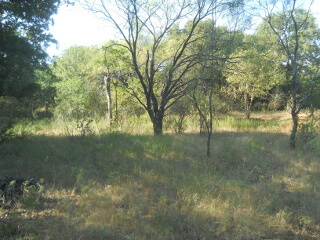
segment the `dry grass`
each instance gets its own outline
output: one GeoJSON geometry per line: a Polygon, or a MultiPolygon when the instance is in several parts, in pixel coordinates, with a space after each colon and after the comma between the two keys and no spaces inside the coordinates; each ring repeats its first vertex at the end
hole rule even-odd
{"type": "Polygon", "coordinates": [[[0,210],[0,236],[4,239],[161,239],[210,239],[320,239],[320,165],[319,158],[320,148],[299,142],[299,147],[294,151],[289,151],[288,136],[284,132],[286,125],[290,125],[290,117],[282,113],[275,113],[271,116],[266,114],[254,115],[252,124],[237,119],[235,115],[227,120],[220,120],[212,141],[213,153],[211,158],[206,157],[205,145],[206,139],[193,132],[177,135],[172,134],[159,137],[121,133],[105,133],[83,137],[69,137],[61,134],[45,133],[47,129],[38,130],[36,135],[31,133],[0,146],[0,176],[9,175],[23,175],[36,176],[45,180],[45,190],[41,197],[26,196],[13,210],[0,210]]]}

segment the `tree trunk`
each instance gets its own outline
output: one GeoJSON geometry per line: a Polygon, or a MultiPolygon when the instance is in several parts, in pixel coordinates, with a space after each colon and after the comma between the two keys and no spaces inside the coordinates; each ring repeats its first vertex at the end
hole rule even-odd
{"type": "Polygon", "coordinates": [[[246,119],[250,119],[251,112],[248,110],[246,110],[246,119]]]}
{"type": "Polygon", "coordinates": [[[204,136],[206,133],[207,132],[206,127],[205,121],[201,116],[199,113],[200,117],[199,121],[200,123],[200,133],[199,131],[200,135],[200,136],[204,136]]]}
{"type": "Polygon", "coordinates": [[[211,155],[211,141],[212,131],[210,131],[208,132],[207,145],[207,157],[210,157],[211,155]]]}
{"type": "Polygon", "coordinates": [[[292,91],[292,104],[291,108],[292,124],[292,128],[290,136],[290,148],[291,150],[295,149],[296,145],[296,134],[298,125],[298,121],[297,102],[297,87],[299,79],[298,80],[297,66],[296,62],[296,58],[295,58],[291,60],[292,64],[292,81],[291,85],[292,91]]]}
{"type": "Polygon", "coordinates": [[[212,84],[208,98],[209,102],[209,119],[207,125],[208,136],[207,141],[207,157],[210,157],[211,155],[211,139],[213,127],[213,108],[212,104],[213,96],[213,86],[212,84]]]}
{"type": "Polygon", "coordinates": [[[162,135],[163,133],[163,116],[164,118],[163,114],[159,113],[158,114],[157,113],[153,119],[152,118],[153,125],[154,135],[162,135]]]}
{"type": "Polygon", "coordinates": [[[104,76],[105,91],[107,100],[107,111],[108,109],[107,118],[107,127],[110,127],[112,124],[112,116],[113,118],[112,111],[112,107],[111,90],[111,78],[107,75],[108,76],[104,76]]]}
{"type": "Polygon", "coordinates": [[[291,150],[295,149],[296,145],[296,136],[298,125],[298,113],[297,115],[295,111],[292,111],[292,121],[293,123],[291,132],[290,137],[290,148],[291,150]]]}
{"type": "Polygon", "coordinates": [[[114,90],[115,88],[115,121],[117,124],[119,119],[118,108],[118,93],[117,86],[116,84],[114,90]]]}
{"type": "Polygon", "coordinates": [[[251,111],[253,100],[253,96],[249,96],[249,94],[245,93],[244,95],[244,99],[245,109],[246,119],[250,119],[251,111]]]}
{"type": "Polygon", "coordinates": [[[245,111],[246,119],[249,119],[250,117],[249,104],[248,95],[246,92],[244,95],[244,99],[245,111]]]}

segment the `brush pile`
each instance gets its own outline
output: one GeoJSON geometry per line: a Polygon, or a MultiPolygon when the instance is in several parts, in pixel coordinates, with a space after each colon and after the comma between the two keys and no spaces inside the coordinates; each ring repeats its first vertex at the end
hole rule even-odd
{"type": "Polygon", "coordinates": [[[25,193],[29,192],[29,190],[33,188],[37,191],[38,191],[40,187],[40,183],[37,181],[33,179],[18,178],[12,177],[8,177],[8,176],[4,179],[0,179],[0,207],[8,208],[12,208],[15,204],[23,195],[25,193]]]}

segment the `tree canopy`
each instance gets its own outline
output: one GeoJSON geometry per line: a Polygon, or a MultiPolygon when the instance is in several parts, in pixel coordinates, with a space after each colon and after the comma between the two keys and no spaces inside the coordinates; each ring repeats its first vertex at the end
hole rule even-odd
{"type": "Polygon", "coordinates": [[[10,0],[5,0],[0,2],[0,96],[12,96],[20,98],[25,97],[32,93],[38,88],[35,82],[35,76],[34,71],[44,65],[47,57],[45,50],[49,43],[54,41],[49,32],[49,27],[53,22],[51,16],[56,13],[61,0],[26,0],[22,1],[10,0]]]}

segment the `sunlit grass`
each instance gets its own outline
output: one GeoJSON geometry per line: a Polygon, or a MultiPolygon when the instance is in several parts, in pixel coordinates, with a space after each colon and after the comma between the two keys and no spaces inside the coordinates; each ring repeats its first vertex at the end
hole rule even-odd
{"type": "MultiPolygon", "coordinates": [[[[230,118],[218,121],[218,131],[214,133],[212,141],[212,158],[206,158],[206,138],[199,136],[198,132],[176,135],[172,134],[156,137],[146,134],[111,132],[92,133],[84,137],[78,136],[72,137],[55,132],[55,123],[34,125],[25,128],[25,133],[0,146],[0,176],[34,176],[45,179],[45,190],[39,199],[27,196],[12,210],[0,210],[0,235],[4,239],[182,239],[320,239],[320,165],[317,145],[300,144],[297,150],[289,151],[288,136],[282,133],[282,123],[279,119],[257,120],[241,120],[230,118]]],[[[139,125],[138,121],[131,124],[139,125]]]]}

